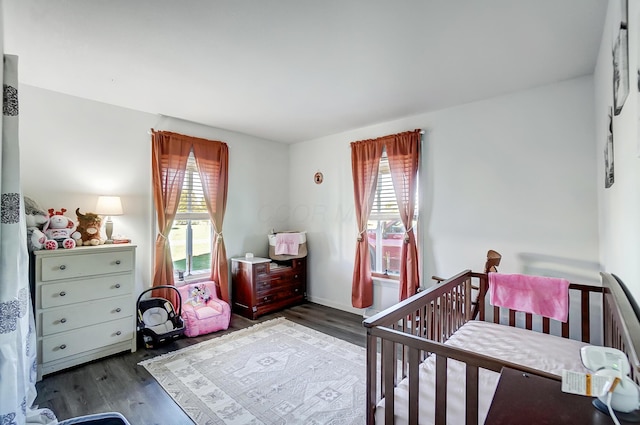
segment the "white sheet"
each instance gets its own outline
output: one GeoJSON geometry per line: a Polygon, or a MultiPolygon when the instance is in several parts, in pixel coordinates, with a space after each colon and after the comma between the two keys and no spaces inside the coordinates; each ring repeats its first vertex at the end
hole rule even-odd
{"type": "MultiPolygon", "coordinates": [[[[512,327],[487,322],[471,321],[459,329],[446,343],[450,345],[559,375],[563,369],[587,372],[580,360],[580,348],[587,344],[577,341],[512,327]]],[[[447,424],[465,424],[465,366],[460,361],[448,360],[448,369],[447,424]]],[[[419,402],[419,424],[434,424],[433,408],[435,400],[435,357],[431,356],[420,365],[419,371],[420,375],[419,380],[420,393],[419,402]]],[[[499,373],[481,369],[479,375],[479,423],[484,423],[499,377],[499,373]]],[[[406,424],[408,416],[407,404],[408,400],[407,381],[405,378],[395,390],[395,424],[406,424]]],[[[380,400],[376,412],[376,423],[384,424],[384,400],[380,400]]]]}

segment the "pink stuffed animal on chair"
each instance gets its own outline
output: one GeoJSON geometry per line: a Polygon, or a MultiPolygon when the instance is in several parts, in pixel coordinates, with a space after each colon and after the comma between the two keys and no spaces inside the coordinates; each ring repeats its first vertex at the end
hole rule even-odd
{"type": "Polygon", "coordinates": [[[52,208],[48,210],[49,214],[49,218],[43,229],[46,239],[44,243],[44,248],[48,250],[54,250],[60,248],[71,249],[76,246],[76,241],[80,236],[79,232],[76,232],[76,226],[74,221],[63,215],[67,210],[63,208],[57,212],[52,208]]]}

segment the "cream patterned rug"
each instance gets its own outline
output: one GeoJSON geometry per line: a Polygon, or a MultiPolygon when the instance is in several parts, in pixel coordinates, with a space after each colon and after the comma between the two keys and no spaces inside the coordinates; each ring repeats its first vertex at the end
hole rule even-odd
{"type": "Polygon", "coordinates": [[[365,424],[365,393],[366,361],[365,349],[284,319],[280,318],[272,320],[145,361],[141,363],[196,424],[305,424],[365,424]]]}

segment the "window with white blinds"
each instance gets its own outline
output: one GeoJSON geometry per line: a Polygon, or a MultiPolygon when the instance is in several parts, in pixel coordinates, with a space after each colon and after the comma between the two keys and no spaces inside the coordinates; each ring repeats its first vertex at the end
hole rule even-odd
{"type": "Polygon", "coordinates": [[[186,170],[184,177],[177,213],[169,237],[174,269],[176,276],[176,280],[189,280],[190,276],[198,276],[209,272],[213,235],[211,221],[207,209],[202,182],[200,176],[193,152],[191,152],[188,158],[186,170]]]}
{"type": "MultiPolygon", "coordinates": [[[[392,181],[388,158],[385,150],[379,164],[378,177],[374,201],[368,222],[367,231],[371,268],[372,272],[388,276],[399,275],[402,247],[405,235],[405,229],[400,217],[400,214],[392,181]]],[[[414,216],[413,227],[415,231],[418,218],[414,216]]],[[[416,189],[416,207],[418,204],[418,193],[416,189]]],[[[408,191],[408,187],[401,189],[408,191]]]]}

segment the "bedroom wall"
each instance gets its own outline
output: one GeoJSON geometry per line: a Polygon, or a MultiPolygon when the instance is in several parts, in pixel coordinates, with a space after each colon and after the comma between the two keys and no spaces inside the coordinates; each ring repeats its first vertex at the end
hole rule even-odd
{"type": "MultiPolygon", "coordinates": [[[[590,76],[571,80],[436,112],[419,115],[293,145],[291,149],[291,186],[291,227],[308,231],[310,280],[309,293],[313,301],[343,309],[357,311],[351,308],[351,281],[357,231],[354,218],[350,153],[350,142],[418,128],[425,129],[421,182],[422,283],[426,286],[432,285],[431,275],[450,276],[464,269],[482,270],[487,249],[495,249],[503,255],[500,271],[508,273],[525,272],[598,282],[598,262],[597,200],[595,184],[595,154],[593,81],[590,76]],[[316,171],[324,172],[324,183],[316,186],[312,177],[316,171]]],[[[398,300],[396,283],[384,282],[375,287],[376,308],[382,308],[398,300]]]]}
{"type": "Polygon", "coordinates": [[[628,285],[636,300],[640,300],[640,218],[640,151],[638,78],[640,35],[640,3],[630,1],[628,6],[630,90],[620,114],[613,119],[614,170],[614,184],[606,190],[604,186],[604,149],[607,133],[609,108],[613,105],[613,73],[612,48],[619,24],[619,11],[620,1],[610,1],[597,63],[594,73],[597,171],[597,179],[596,183],[598,197],[600,247],[599,257],[604,270],[616,274],[628,285]]]}
{"type": "Polygon", "coordinates": [[[256,256],[267,255],[267,233],[273,227],[278,227],[284,221],[288,198],[289,158],[287,145],[245,135],[78,98],[21,84],[20,89],[20,138],[23,193],[33,198],[44,208],[67,209],[67,215],[75,218],[75,209],[79,206],[82,212],[94,211],[98,195],[103,194],[122,196],[124,215],[113,217],[114,232],[129,236],[137,246],[136,290],[140,291],[150,286],[155,232],[155,223],[151,187],[151,147],[149,129],[173,131],[194,136],[224,141],[229,145],[229,183],[227,208],[223,231],[228,256],[232,257],[253,251],[256,256]]]}

